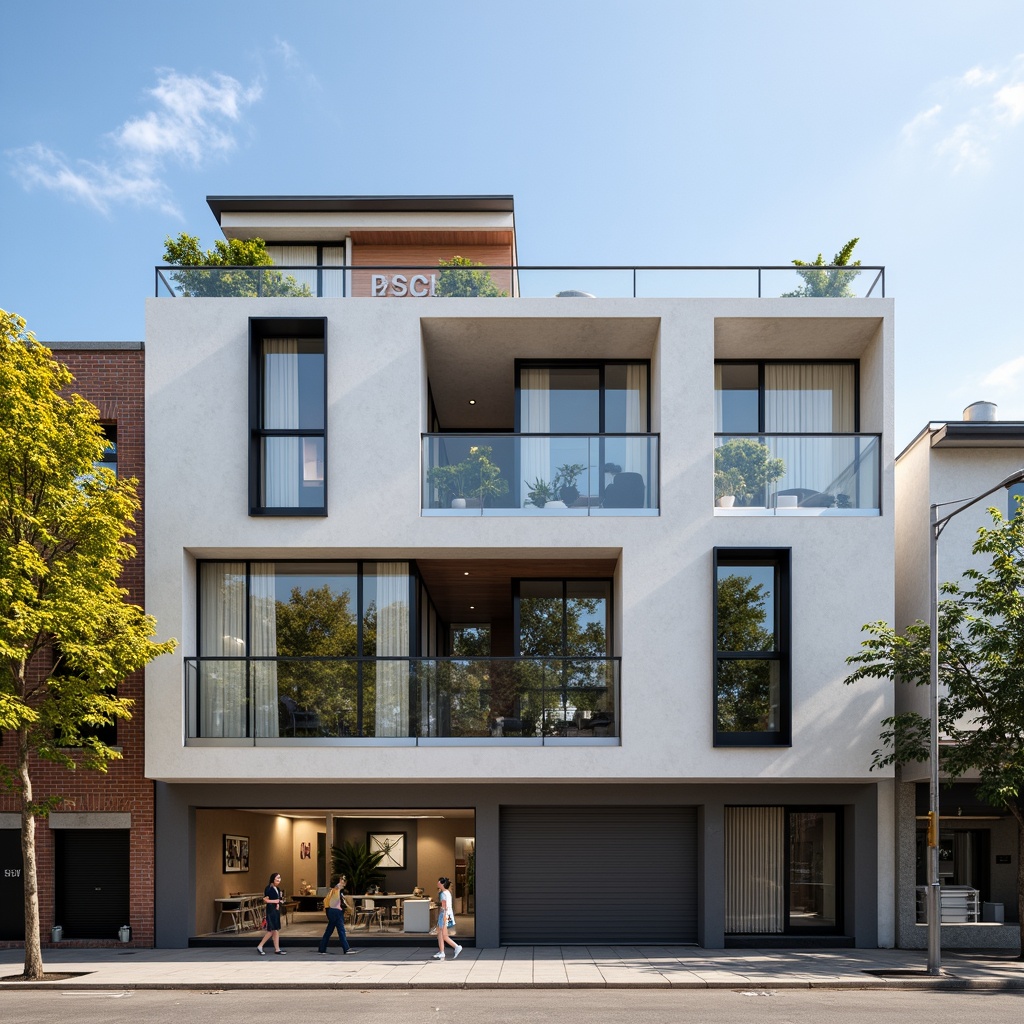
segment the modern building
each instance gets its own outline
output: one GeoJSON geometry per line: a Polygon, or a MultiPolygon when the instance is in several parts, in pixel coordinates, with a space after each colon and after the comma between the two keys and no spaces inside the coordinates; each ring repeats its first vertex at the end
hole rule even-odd
{"type": "MultiPolygon", "coordinates": [[[[953,511],[956,502],[981,494],[1021,469],[1024,459],[1024,422],[998,421],[993,403],[978,402],[965,409],[963,421],[930,422],[896,460],[896,627],[901,630],[918,620],[929,621],[929,509],[933,503],[953,502],[939,513],[953,511]]],[[[976,780],[941,781],[940,790],[939,865],[942,901],[941,941],[945,948],[1018,948],[1017,902],[1018,826],[1013,816],[982,801],[976,793],[976,780]]],[[[897,876],[899,946],[911,948],[927,946],[923,887],[927,881],[926,855],[930,765],[911,763],[901,769],[897,783],[898,835],[897,876]]],[[[1017,512],[1016,498],[1024,489],[1016,484],[956,516],[945,527],[937,547],[939,582],[960,581],[968,568],[984,569],[989,560],[971,554],[978,528],[993,525],[986,509],[996,505],[1008,517],[1017,512]]],[[[929,715],[927,687],[898,687],[896,693],[897,709],[929,715]]]]}
{"type": "Polygon", "coordinates": [[[511,197],[211,197],[209,204],[227,238],[265,238],[275,269],[161,268],[146,313],[147,609],[180,648],[146,670],[146,774],[156,782],[156,944],[176,947],[216,930],[229,893],[259,891],[280,870],[288,893],[327,882],[329,847],[356,840],[386,851],[386,889],[397,894],[453,877],[460,931],[480,945],[578,942],[891,945],[895,939],[893,775],[869,771],[880,720],[893,712],[889,684],[842,685],[863,622],[894,618],[893,301],[856,292],[872,275],[854,270],[836,298],[808,298],[797,275],[528,270],[518,266],[511,197]]]}
{"type": "MultiPolygon", "coordinates": [[[[56,925],[64,943],[95,946],[120,944],[120,928],[130,926],[132,946],[153,946],[154,787],[144,771],[144,674],[139,671],[119,684],[118,693],[135,701],[132,718],[98,729],[108,743],[119,748],[123,758],[110,763],[107,772],[71,771],[53,763],[37,761],[31,766],[36,801],[56,796],[64,798],[57,809],[36,823],[36,850],[41,932],[44,940],[50,939],[56,925]]],[[[109,443],[102,462],[122,476],[137,478],[140,500],[145,492],[144,430],[144,354],[142,342],[57,342],[47,342],[57,359],[70,369],[75,379],[70,388],[97,406],[109,443]]],[[[0,945],[20,945],[24,939],[24,900],[20,815],[15,795],[0,790],[0,904],[0,945]]],[[[136,558],[127,564],[121,581],[132,603],[144,606],[145,521],[141,510],[134,519],[136,558]]],[[[0,756],[9,766],[15,762],[13,736],[4,735],[0,756]]]]}

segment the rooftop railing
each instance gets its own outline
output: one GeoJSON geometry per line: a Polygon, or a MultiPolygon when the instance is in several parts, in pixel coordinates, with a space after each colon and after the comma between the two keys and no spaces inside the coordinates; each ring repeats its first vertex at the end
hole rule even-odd
{"type": "Polygon", "coordinates": [[[494,297],[717,298],[740,297],[858,298],[885,297],[885,270],[883,266],[839,267],[749,266],[539,266],[483,265],[467,269],[435,266],[392,265],[338,266],[278,265],[263,267],[204,267],[156,266],[154,294],[158,297],[396,297],[494,297]]]}
{"type": "Polygon", "coordinates": [[[488,743],[509,739],[536,745],[560,741],[617,742],[620,659],[608,657],[534,658],[369,658],[262,658],[192,657],[184,659],[187,738],[216,745],[292,744],[415,745],[457,741],[488,743]]]}

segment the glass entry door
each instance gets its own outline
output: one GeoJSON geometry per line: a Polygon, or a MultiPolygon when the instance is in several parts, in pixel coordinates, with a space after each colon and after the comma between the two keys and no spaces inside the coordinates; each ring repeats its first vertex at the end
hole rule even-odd
{"type": "Polygon", "coordinates": [[[800,931],[815,929],[834,931],[839,925],[837,879],[838,869],[837,814],[829,811],[790,811],[788,817],[788,852],[789,856],[788,921],[789,930],[800,931]]]}

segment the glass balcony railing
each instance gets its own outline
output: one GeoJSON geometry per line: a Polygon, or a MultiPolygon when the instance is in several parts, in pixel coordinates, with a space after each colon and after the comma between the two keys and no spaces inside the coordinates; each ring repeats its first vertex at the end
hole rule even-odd
{"type": "Polygon", "coordinates": [[[351,297],[416,298],[503,297],[631,298],[742,297],[853,298],[885,297],[885,269],[880,266],[795,268],[791,266],[517,266],[441,267],[436,264],[421,266],[336,266],[278,265],[266,267],[193,267],[159,266],[155,268],[155,297],[351,297]]]}
{"type": "Polygon", "coordinates": [[[880,434],[788,434],[717,435],[715,441],[715,504],[720,509],[731,509],[737,514],[770,511],[797,514],[879,514],[881,482],[880,434]]]}
{"type": "Polygon", "coordinates": [[[410,746],[436,740],[500,740],[506,738],[544,742],[566,739],[617,738],[620,659],[603,657],[539,658],[185,658],[187,738],[215,741],[351,741],[384,740],[410,746]]]}
{"type": "Polygon", "coordinates": [[[651,434],[504,434],[425,434],[422,439],[422,509],[424,515],[573,516],[656,515],[659,507],[659,437],[651,434]]]}

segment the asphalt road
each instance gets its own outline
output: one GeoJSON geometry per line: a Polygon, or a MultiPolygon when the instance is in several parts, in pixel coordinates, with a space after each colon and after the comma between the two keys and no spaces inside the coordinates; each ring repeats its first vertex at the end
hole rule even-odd
{"type": "Polygon", "coordinates": [[[1024,1018],[1024,992],[815,991],[811,990],[666,991],[579,989],[560,991],[528,988],[498,991],[321,990],[307,993],[286,989],[277,997],[265,991],[56,991],[3,992],[0,1019],[7,1024],[114,1024],[122,1021],[179,1024],[246,1024],[262,1019],[293,1022],[343,1020],[348,1024],[506,1024],[621,1024],[747,1024],[916,1024],[1019,1024],[1024,1018]]]}

